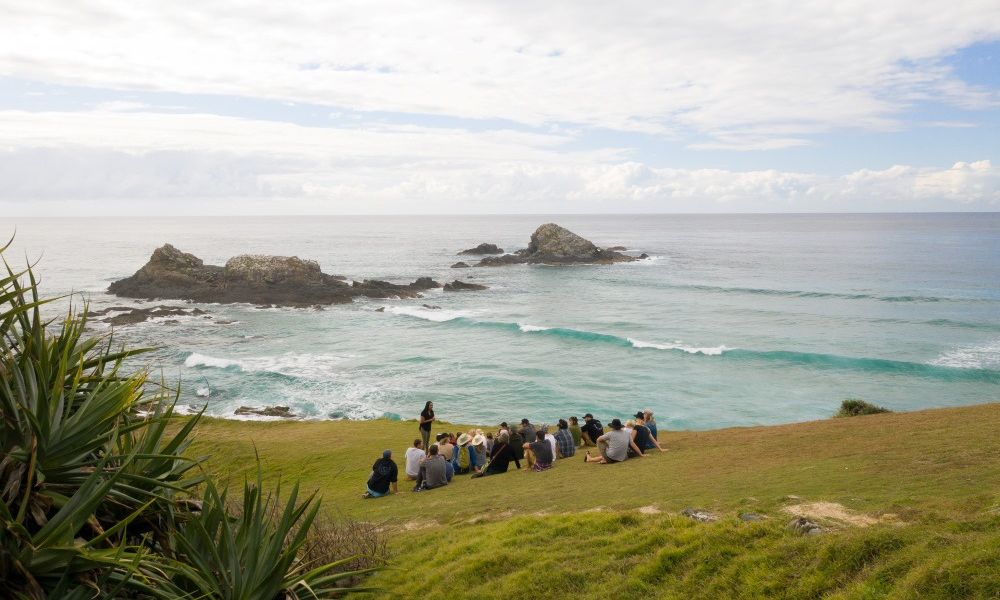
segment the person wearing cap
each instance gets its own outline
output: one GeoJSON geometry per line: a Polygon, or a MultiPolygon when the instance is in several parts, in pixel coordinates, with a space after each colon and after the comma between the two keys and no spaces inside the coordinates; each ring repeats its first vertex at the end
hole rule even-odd
{"type": "Polygon", "coordinates": [[[595,446],[597,438],[605,433],[599,420],[595,419],[592,414],[588,413],[584,415],[585,424],[581,427],[581,435],[584,446],[595,446]]]}
{"type": "Polygon", "coordinates": [[[407,478],[415,481],[418,477],[421,463],[426,456],[423,446],[422,439],[414,439],[412,447],[408,448],[404,456],[404,461],[405,465],[404,470],[407,478]]]}
{"type": "Polygon", "coordinates": [[[392,459],[392,450],[386,449],[382,454],[382,458],[376,460],[372,467],[372,473],[367,483],[367,492],[361,497],[366,498],[372,498],[384,496],[390,494],[390,485],[393,493],[398,493],[398,487],[397,483],[398,475],[398,469],[395,463],[392,459]]]}
{"type": "Polygon", "coordinates": [[[644,413],[640,411],[635,414],[635,424],[631,436],[637,447],[644,452],[656,448],[662,452],[666,451],[655,438],[646,424],[644,420],[644,413]]]}
{"type": "Polygon", "coordinates": [[[557,458],[567,458],[575,455],[576,445],[569,430],[569,425],[565,419],[558,420],[558,428],[554,435],[557,445],[557,458]]]}
{"type": "Polygon", "coordinates": [[[536,432],[536,438],[534,442],[524,444],[525,456],[529,469],[540,472],[553,467],[554,457],[551,444],[545,438],[545,434],[540,430],[536,432]]]}
{"type": "Polygon", "coordinates": [[[585,454],[585,462],[590,463],[610,464],[625,461],[628,457],[628,451],[631,447],[635,451],[637,456],[644,457],[632,440],[630,435],[624,431],[624,427],[620,420],[616,418],[609,423],[611,430],[597,438],[597,446],[601,453],[599,457],[592,456],[588,450],[585,454]]]}
{"type": "Polygon", "coordinates": [[[569,432],[572,437],[575,447],[580,447],[582,444],[582,432],[578,422],[578,418],[575,416],[570,416],[568,427],[569,432]]]}

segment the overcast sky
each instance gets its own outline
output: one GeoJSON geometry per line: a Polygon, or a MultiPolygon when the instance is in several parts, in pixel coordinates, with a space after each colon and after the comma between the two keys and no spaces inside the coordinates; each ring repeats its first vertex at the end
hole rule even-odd
{"type": "Polygon", "coordinates": [[[1000,210],[1000,7],[996,0],[770,1],[500,1],[366,2],[307,0],[293,2],[0,0],[0,211],[6,215],[137,214],[221,214],[925,211],[1000,210]]]}

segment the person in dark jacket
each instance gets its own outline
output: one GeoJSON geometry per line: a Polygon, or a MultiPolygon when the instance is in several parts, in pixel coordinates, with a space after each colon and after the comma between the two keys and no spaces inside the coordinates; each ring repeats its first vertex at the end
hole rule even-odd
{"type": "Polygon", "coordinates": [[[598,438],[604,434],[604,430],[599,420],[595,419],[592,414],[588,413],[584,415],[585,424],[581,427],[581,435],[584,446],[595,446],[598,438]]]}
{"type": "Polygon", "coordinates": [[[363,494],[363,498],[372,498],[384,496],[390,494],[390,485],[393,493],[398,493],[398,487],[397,483],[398,475],[398,469],[391,457],[393,453],[388,449],[383,452],[382,457],[375,462],[372,467],[372,473],[367,483],[367,492],[363,494]]]}
{"type": "Polygon", "coordinates": [[[651,430],[646,425],[644,419],[644,413],[640,411],[635,414],[635,424],[631,436],[637,447],[643,452],[656,448],[662,452],[666,451],[652,434],[651,430]]]}
{"type": "Polygon", "coordinates": [[[504,473],[508,471],[510,461],[514,462],[517,469],[521,469],[520,461],[515,454],[514,450],[510,442],[510,434],[506,431],[502,431],[499,434],[493,449],[491,453],[487,468],[480,473],[472,476],[479,477],[488,475],[504,473]]]}

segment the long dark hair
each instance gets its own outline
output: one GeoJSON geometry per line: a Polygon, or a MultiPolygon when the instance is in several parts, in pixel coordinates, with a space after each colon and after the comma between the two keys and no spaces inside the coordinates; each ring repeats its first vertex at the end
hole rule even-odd
{"type": "Polygon", "coordinates": [[[432,401],[427,401],[423,410],[423,413],[433,413],[433,410],[429,407],[431,407],[432,401]]]}

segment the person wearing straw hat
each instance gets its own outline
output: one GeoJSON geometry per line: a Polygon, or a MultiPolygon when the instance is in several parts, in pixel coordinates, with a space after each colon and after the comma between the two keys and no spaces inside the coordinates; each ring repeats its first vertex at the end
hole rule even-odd
{"type": "Polygon", "coordinates": [[[458,438],[454,461],[456,474],[464,474],[468,473],[474,469],[476,464],[475,453],[470,444],[472,437],[467,433],[462,433],[458,438]]]}
{"type": "Polygon", "coordinates": [[[398,493],[398,487],[397,483],[398,475],[398,469],[391,457],[393,452],[389,449],[385,449],[382,454],[382,457],[375,462],[372,467],[372,473],[367,483],[367,491],[361,496],[364,498],[373,498],[385,496],[390,493],[390,485],[393,493],[398,493]]]}
{"type": "Polygon", "coordinates": [[[552,449],[552,445],[545,439],[545,434],[540,430],[536,432],[536,437],[535,441],[524,444],[525,456],[529,469],[539,472],[549,469],[553,466],[554,456],[552,449]]]}
{"type": "Polygon", "coordinates": [[[474,471],[479,472],[485,466],[488,456],[488,451],[486,447],[486,438],[482,430],[476,430],[470,442],[471,448],[475,455],[475,461],[473,465],[474,471]]]}
{"type": "Polygon", "coordinates": [[[620,420],[616,418],[609,423],[611,430],[597,438],[597,446],[601,453],[599,457],[591,456],[590,451],[586,452],[584,457],[586,463],[610,464],[625,461],[628,457],[628,449],[632,447],[640,458],[644,456],[631,438],[630,434],[624,431],[624,427],[620,420]]]}

